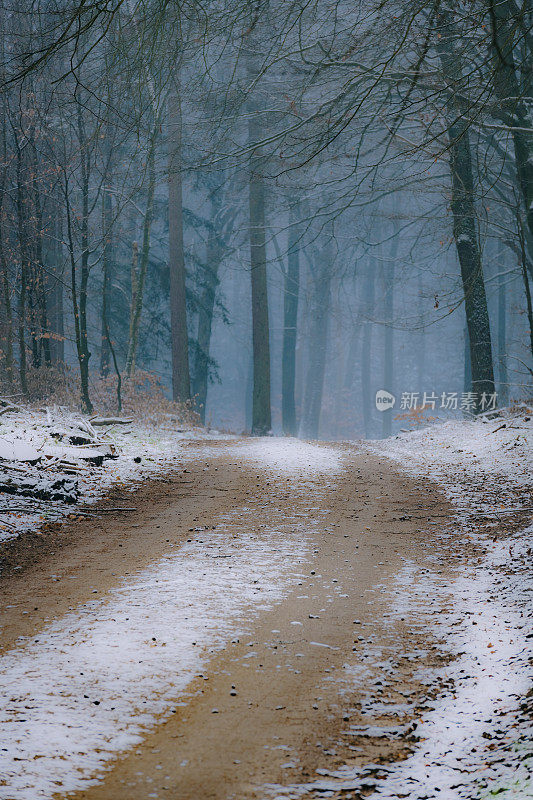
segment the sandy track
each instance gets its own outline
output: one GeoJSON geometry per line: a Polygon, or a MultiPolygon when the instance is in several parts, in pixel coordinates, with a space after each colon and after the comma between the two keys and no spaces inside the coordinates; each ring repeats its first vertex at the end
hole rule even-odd
{"type": "MultiPolygon", "coordinates": [[[[17,555],[22,567],[3,576],[2,641],[4,651],[39,632],[72,610],[104,597],[128,575],[134,575],[192,539],[188,546],[201,548],[211,528],[222,537],[243,535],[243,529],[272,547],[272,532],[288,538],[306,519],[298,568],[290,567],[279,599],[259,613],[251,607],[240,621],[241,635],[205,654],[202,668],[159,717],[159,723],[108,765],[98,782],[71,795],[79,800],[135,800],[148,797],[207,798],[284,797],[282,786],[300,786],[286,796],[315,796],[316,770],[332,771],[346,765],[369,767],[357,790],[367,792],[392,761],[406,756],[414,746],[412,721],[419,718],[438,690],[438,676],[431,685],[421,682],[422,668],[437,668],[448,660],[430,625],[433,607],[412,616],[397,579],[408,564],[415,573],[430,564],[435,573],[435,553],[440,559],[437,575],[445,593],[451,580],[450,565],[473,557],[470,544],[459,547],[441,532],[450,510],[447,500],[429,483],[400,476],[385,460],[338,445],[344,468],[333,476],[320,474],[296,479],[277,467],[267,469],[239,452],[239,444],[191,445],[184,472],[144,485],[122,505],[136,506],[137,512],[104,514],[101,519],[71,525],[67,533],[50,534],[39,562],[25,562],[24,543],[17,555]]],[[[70,783],[56,782],[58,798],[70,783]]],[[[3,798],[27,797],[27,793],[0,794],[3,798]]],[[[24,760],[15,767],[24,773],[24,760]]]]}

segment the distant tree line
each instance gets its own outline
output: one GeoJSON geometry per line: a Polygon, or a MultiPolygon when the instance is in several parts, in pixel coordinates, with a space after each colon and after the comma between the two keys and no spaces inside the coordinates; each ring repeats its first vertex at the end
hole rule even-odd
{"type": "MultiPolygon", "coordinates": [[[[437,313],[458,315],[465,332],[465,387],[479,398],[499,394],[501,403],[510,399],[508,275],[521,283],[518,302],[526,331],[513,356],[523,392],[531,386],[533,346],[533,11],[530,0],[475,0],[470,3],[387,1],[354,4],[339,0],[180,3],[157,0],[79,4],[64,0],[35,4],[10,0],[0,8],[0,355],[2,392],[32,398],[34,376],[61,371],[65,363],[76,364],[82,410],[92,412],[91,385],[94,376],[113,377],[118,389],[141,367],[162,373],[176,401],[192,404],[204,419],[209,383],[217,380],[218,366],[212,352],[215,321],[231,326],[220,284],[223,269],[232,268],[249,287],[250,346],[239,357],[250,358],[250,429],[261,436],[272,429],[272,371],[280,375],[282,429],[288,435],[318,436],[336,315],[343,291],[355,301],[338,389],[352,385],[354,370],[360,375],[366,433],[370,436],[371,373],[378,368],[371,342],[375,323],[383,327],[382,388],[394,387],[396,363],[394,330],[406,324],[425,329],[425,313],[407,322],[397,308],[407,261],[422,298],[425,269],[437,261],[445,300],[437,313]],[[274,271],[280,276],[282,335],[279,363],[273,363],[271,282],[274,271]],[[459,269],[450,284],[448,250],[452,250],[459,269]],[[496,286],[497,320],[486,295],[496,286]]],[[[383,436],[391,432],[392,413],[383,414],[383,436]]],[[[417,367],[425,370],[422,342],[417,367]]]]}

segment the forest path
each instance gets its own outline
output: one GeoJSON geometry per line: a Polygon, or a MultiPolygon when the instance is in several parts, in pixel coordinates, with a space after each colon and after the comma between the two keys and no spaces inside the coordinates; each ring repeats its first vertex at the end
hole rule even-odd
{"type": "Polygon", "coordinates": [[[77,800],[118,800],[283,797],[349,796],[350,788],[366,794],[394,761],[405,758],[415,747],[412,720],[418,720],[440,688],[441,667],[450,660],[434,618],[454,606],[453,577],[477,556],[473,542],[459,542],[445,530],[452,513],[448,502],[433,484],[401,475],[386,461],[347,445],[314,445],[294,441],[269,439],[187,443],[183,470],[162,480],[150,481],[120,504],[138,510],[116,513],[117,495],[102,504],[102,518],[77,523],[44,544],[39,561],[24,560],[34,539],[20,545],[18,563],[3,579],[1,680],[3,685],[0,799],[73,796],[77,800]]]}

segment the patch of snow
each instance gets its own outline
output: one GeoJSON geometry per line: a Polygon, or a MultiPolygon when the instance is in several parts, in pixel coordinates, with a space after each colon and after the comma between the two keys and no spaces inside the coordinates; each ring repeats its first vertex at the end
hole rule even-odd
{"type": "Polygon", "coordinates": [[[107,763],[121,751],[133,747],[156,721],[169,716],[172,706],[208,659],[208,650],[224,646],[228,639],[245,632],[256,614],[281,599],[285,591],[300,578],[299,566],[307,552],[306,531],[293,525],[285,530],[272,530],[255,538],[245,529],[232,536],[203,532],[203,543],[192,543],[121,584],[104,599],[93,601],[45,627],[38,635],[0,658],[1,705],[0,796],[3,800],[34,800],[48,797],[57,792],[71,792],[96,781],[107,763]]]}
{"type": "Polygon", "coordinates": [[[458,484],[467,476],[488,478],[500,475],[516,486],[531,485],[533,473],[533,412],[520,414],[503,414],[494,419],[454,420],[399,434],[384,440],[367,443],[369,448],[394,460],[413,474],[438,480],[447,487],[458,484]]]}
{"type": "Polygon", "coordinates": [[[509,778],[522,788],[516,793],[505,793],[506,797],[525,798],[533,787],[531,772],[521,760],[508,753],[504,762],[486,748],[495,740],[499,749],[505,744],[514,749],[524,733],[507,724],[506,715],[512,716],[531,685],[532,674],[528,663],[529,649],[526,636],[529,629],[523,615],[505,597],[494,598],[495,575],[492,571],[503,548],[501,542],[492,545],[492,550],[483,567],[475,566],[468,575],[461,575],[448,587],[440,587],[432,574],[414,574],[411,564],[398,577],[398,595],[411,602],[410,616],[416,615],[416,606],[427,609],[427,597],[449,608],[450,592],[453,597],[452,611],[438,614],[440,633],[446,632],[446,646],[452,653],[461,654],[444,669],[443,677],[454,685],[453,695],[445,694],[437,700],[433,711],[426,714],[415,730],[420,742],[412,756],[394,766],[386,780],[377,787],[376,796],[389,800],[405,795],[412,800],[421,800],[442,791],[447,800],[464,800],[482,796],[486,788],[488,795],[509,778]]]}
{"type": "Polygon", "coordinates": [[[39,451],[26,440],[13,434],[11,435],[2,435],[0,438],[0,459],[8,461],[11,460],[23,462],[29,462],[37,460],[42,457],[39,451]]]}
{"type": "Polygon", "coordinates": [[[446,632],[448,649],[459,656],[445,670],[445,676],[454,680],[455,694],[442,696],[433,710],[416,729],[422,740],[412,756],[394,767],[388,779],[376,789],[377,796],[390,800],[404,794],[413,800],[445,792],[446,800],[481,798],[497,794],[518,799],[533,797],[533,765],[521,751],[532,734],[531,721],[518,723],[519,707],[532,684],[531,649],[527,636],[532,630],[531,596],[533,585],[530,563],[533,528],[529,527],[510,538],[492,542],[481,530],[475,514],[504,519],[508,513],[530,507],[533,475],[533,414],[527,409],[518,413],[504,412],[496,418],[447,422],[368,444],[368,448],[393,460],[409,473],[439,482],[458,509],[456,537],[470,531],[487,553],[467,576],[459,574],[451,586],[443,586],[432,572],[414,577],[412,564],[404,569],[396,605],[397,613],[413,616],[409,604],[427,605],[428,598],[453,596],[452,612],[438,614],[435,625],[446,632]]]}
{"type": "Polygon", "coordinates": [[[339,450],[326,446],[314,444],[289,437],[283,438],[266,437],[259,439],[252,439],[236,445],[228,451],[238,457],[251,461],[278,474],[292,475],[296,477],[303,475],[337,472],[340,468],[342,463],[342,454],[339,450]]]}

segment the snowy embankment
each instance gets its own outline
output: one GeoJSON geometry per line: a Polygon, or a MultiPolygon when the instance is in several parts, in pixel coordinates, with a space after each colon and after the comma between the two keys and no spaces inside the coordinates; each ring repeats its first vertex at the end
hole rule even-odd
{"type": "Polygon", "coordinates": [[[46,522],[60,521],[77,510],[80,503],[92,503],[112,488],[134,484],[143,479],[166,471],[186,458],[181,446],[184,440],[221,438],[218,432],[210,434],[201,429],[184,425],[170,415],[158,424],[140,422],[125,418],[86,417],[63,408],[54,407],[41,410],[27,408],[7,410],[0,416],[0,542],[14,538],[24,530],[33,529],[46,522]]]}
{"type": "MultiPolygon", "coordinates": [[[[492,418],[483,417],[472,420],[455,420],[400,434],[380,442],[372,442],[371,446],[373,450],[394,460],[410,473],[440,482],[454,501],[468,512],[479,503],[489,504],[494,500],[494,507],[502,507],[505,500],[515,494],[517,501],[528,498],[533,488],[533,410],[524,407],[515,413],[504,411],[492,418]]],[[[533,506],[531,502],[525,503],[517,502],[516,507],[533,506]]]]}
{"type": "Polygon", "coordinates": [[[427,608],[428,598],[442,597],[442,608],[434,621],[444,645],[458,657],[446,668],[444,677],[453,688],[443,694],[431,713],[425,714],[416,731],[421,743],[413,755],[395,769],[376,793],[382,798],[446,796],[446,800],[498,796],[509,798],[533,798],[533,758],[528,743],[532,738],[532,609],[533,587],[532,564],[533,414],[527,407],[514,413],[504,412],[491,419],[446,422],[370,444],[371,449],[396,461],[405,471],[440,483],[457,507],[457,528],[448,534],[459,538],[457,550],[466,539],[476,545],[480,557],[466,569],[459,561],[456,580],[446,588],[439,587],[438,565],[424,574],[413,574],[409,563],[398,581],[398,596],[408,601],[414,614],[417,607],[427,608]]]}

